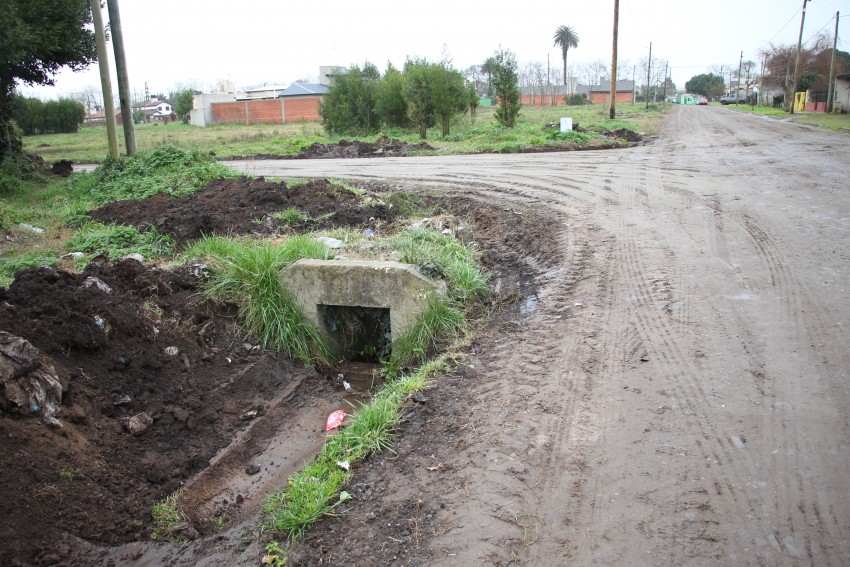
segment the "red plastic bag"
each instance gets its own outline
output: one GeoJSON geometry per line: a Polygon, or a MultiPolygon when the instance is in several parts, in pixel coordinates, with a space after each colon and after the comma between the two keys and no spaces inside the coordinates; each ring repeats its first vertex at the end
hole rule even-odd
{"type": "Polygon", "coordinates": [[[326,421],[326,430],[330,431],[337,428],[341,425],[344,420],[346,413],[342,410],[336,410],[329,415],[326,421]]]}

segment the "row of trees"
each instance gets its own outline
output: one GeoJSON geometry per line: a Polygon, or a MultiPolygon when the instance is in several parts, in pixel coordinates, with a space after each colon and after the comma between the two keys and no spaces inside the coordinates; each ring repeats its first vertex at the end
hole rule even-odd
{"type": "Polygon", "coordinates": [[[0,161],[21,151],[21,143],[11,125],[15,88],[18,81],[27,84],[53,84],[56,73],[64,66],[76,71],[84,68],[97,58],[94,34],[90,27],[92,17],[88,0],[4,0],[0,6],[0,97],[0,161]]]}
{"type": "MultiPolygon", "coordinates": [[[[421,139],[427,138],[427,129],[439,125],[442,135],[449,136],[453,118],[468,111],[472,118],[479,103],[479,94],[474,84],[466,82],[461,72],[453,68],[449,61],[429,62],[425,59],[407,59],[402,71],[390,65],[382,77],[375,65],[367,62],[362,66],[353,65],[343,74],[335,76],[332,84],[320,107],[323,127],[331,134],[364,135],[373,133],[385,127],[417,130],[421,139]]],[[[519,110],[520,97],[516,61],[512,52],[500,50],[490,60],[490,84],[500,103],[496,113],[497,120],[506,126],[514,127],[519,110]]]]}
{"type": "Polygon", "coordinates": [[[66,98],[44,102],[36,98],[27,98],[20,96],[14,96],[12,104],[12,118],[25,135],[30,135],[50,133],[76,133],[84,120],[86,113],[85,107],[78,101],[66,98]]]}

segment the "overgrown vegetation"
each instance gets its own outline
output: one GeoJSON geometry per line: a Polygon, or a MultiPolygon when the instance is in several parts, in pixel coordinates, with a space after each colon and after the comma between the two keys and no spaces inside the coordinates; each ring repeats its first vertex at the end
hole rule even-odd
{"type": "Polygon", "coordinates": [[[225,237],[208,237],[187,248],[182,257],[200,259],[206,262],[212,274],[205,288],[205,296],[218,301],[238,304],[246,333],[256,337],[264,347],[284,352],[290,356],[309,363],[330,363],[331,357],[315,327],[306,321],[278,280],[280,270],[301,258],[327,259],[332,255],[324,244],[308,236],[294,236],[280,244],[276,244],[225,237]]]}
{"type": "Polygon", "coordinates": [[[73,177],[69,185],[70,191],[77,200],[86,200],[98,205],[121,200],[144,199],[160,193],[167,193],[175,197],[193,193],[205,188],[211,180],[233,178],[237,176],[233,171],[219,163],[211,156],[170,145],[166,145],[149,152],[142,152],[117,161],[107,160],[93,172],[80,174],[73,177]]]}

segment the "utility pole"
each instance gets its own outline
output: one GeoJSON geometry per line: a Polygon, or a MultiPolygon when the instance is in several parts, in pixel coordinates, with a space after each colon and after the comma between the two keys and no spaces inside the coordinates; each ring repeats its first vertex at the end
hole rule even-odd
{"type": "Polygon", "coordinates": [[[798,72],[801,50],[803,32],[807,2],[811,0],[803,0],[801,22],[796,55],[792,85],[792,97],[790,114],[794,114],[795,96],[798,76],[798,72]]]}
{"type": "Polygon", "coordinates": [[[666,88],[668,72],[669,62],[665,62],[665,70],[663,88],[663,95],[662,104],[666,103],[666,88]]]}
{"type": "Polygon", "coordinates": [[[831,60],[827,102],[827,113],[833,113],[833,108],[834,84],[835,80],[835,60],[838,34],[840,13],[836,11],[836,21],[834,41],[831,60]]]}
{"type": "Polygon", "coordinates": [[[737,107],[738,103],[740,89],[740,83],[742,63],[743,55],[743,51],[741,51],[739,62],[738,76],[738,81],[736,85],[735,96],[735,103],[737,107]]]}
{"type": "Polygon", "coordinates": [[[98,58],[100,76],[104,105],[104,110],[107,132],[109,156],[112,160],[119,160],[119,150],[117,136],[117,131],[110,77],[110,73],[102,15],[101,11],[100,0],[89,0],[90,7],[92,12],[98,58]]]}
{"type": "Polygon", "coordinates": [[[750,79],[751,61],[748,61],[747,72],[746,80],[745,85],[745,101],[749,101],[749,87],[750,79]]]}
{"type": "Polygon", "coordinates": [[[108,0],[107,4],[116,62],[116,68],[118,80],[119,97],[127,156],[135,154],[137,149],[131,103],[129,81],[123,39],[118,0],[108,0]]]}
{"type": "Polygon", "coordinates": [[[649,102],[650,81],[652,61],[651,52],[652,54],[652,42],[650,42],[649,51],[649,58],[647,68],[647,89],[646,94],[645,109],[648,110],[649,102]]]}
{"type": "Polygon", "coordinates": [[[616,94],[617,72],[618,42],[618,28],[619,6],[619,0],[614,0],[614,15],[613,34],[612,57],[612,68],[610,94],[610,100],[609,119],[615,119],[615,104],[616,94]]]}

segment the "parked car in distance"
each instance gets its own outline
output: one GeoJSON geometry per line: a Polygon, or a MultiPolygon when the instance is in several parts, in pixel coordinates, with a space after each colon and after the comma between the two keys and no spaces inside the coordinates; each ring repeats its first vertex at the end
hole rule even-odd
{"type": "Polygon", "coordinates": [[[703,97],[700,97],[698,100],[697,104],[700,105],[708,105],[708,101],[707,98],[703,97]]]}
{"type": "Polygon", "coordinates": [[[735,104],[736,102],[739,104],[746,104],[746,97],[739,95],[736,100],[736,95],[727,95],[720,98],[720,102],[722,105],[735,104]]]}

